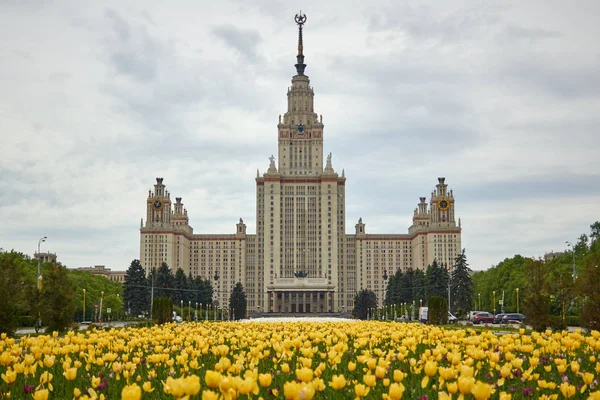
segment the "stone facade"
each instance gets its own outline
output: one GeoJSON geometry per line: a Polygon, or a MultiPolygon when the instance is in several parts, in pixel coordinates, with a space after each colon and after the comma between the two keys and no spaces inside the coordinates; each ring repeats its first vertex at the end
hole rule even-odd
{"type": "Polygon", "coordinates": [[[181,267],[185,273],[213,280],[216,302],[220,305],[226,304],[236,282],[242,282],[246,291],[249,311],[290,313],[351,311],[354,295],[362,288],[374,290],[381,305],[387,277],[399,269],[417,268],[422,269],[436,260],[450,268],[461,249],[461,226],[455,222],[455,198],[442,176],[427,202],[422,196],[413,215],[413,223],[406,234],[368,234],[361,218],[356,225],[354,234],[346,234],[345,172],[338,174],[333,167],[331,154],[323,157],[324,120],[314,112],[314,92],[304,71],[302,40],[300,35],[298,63],[287,94],[287,111],[279,119],[277,165],[272,155],[267,172],[256,175],[256,234],[248,234],[241,218],[234,233],[218,235],[194,234],[180,196],[173,202],[163,183],[163,178],[158,178],[146,201],[146,218],[141,220],[140,261],[147,272],[165,262],[174,270],[181,267]]]}
{"type": "Polygon", "coordinates": [[[112,281],[122,283],[125,281],[125,277],[126,273],[125,271],[113,271],[109,268],[107,268],[103,265],[94,265],[96,266],[84,267],[78,267],[73,270],[83,271],[87,272],[93,275],[102,276],[112,281]]]}

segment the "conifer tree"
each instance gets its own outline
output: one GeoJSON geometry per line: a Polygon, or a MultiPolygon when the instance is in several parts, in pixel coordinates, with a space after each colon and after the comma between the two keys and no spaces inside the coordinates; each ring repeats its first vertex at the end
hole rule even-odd
{"type": "Polygon", "coordinates": [[[123,296],[124,298],[124,306],[129,313],[136,316],[149,309],[149,295],[148,280],[146,279],[145,272],[138,259],[133,259],[125,275],[124,290],[123,296]]]}
{"type": "Polygon", "coordinates": [[[174,300],[178,301],[182,301],[186,306],[191,299],[187,290],[188,289],[187,278],[182,268],[178,268],[175,274],[174,281],[174,288],[177,289],[174,294],[174,300]]]}
{"type": "Polygon", "coordinates": [[[462,249],[461,253],[455,258],[453,270],[451,278],[451,310],[458,315],[464,315],[471,307],[473,296],[473,282],[471,276],[472,271],[468,266],[467,259],[465,253],[465,249],[462,249]]]}
{"type": "Polygon", "coordinates": [[[170,290],[174,288],[174,277],[171,270],[167,264],[163,262],[156,272],[154,279],[154,297],[168,297],[172,299],[172,301],[177,301],[176,296],[176,291],[170,290]]]}
{"type": "Polygon", "coordinates": [[[236,320],[244,319],[246,317],[247,303],[246,295],[242,284],[239,282],[237,282],[230,297],[229,306],[233,313],[233,318],[236,320]]]}
{"type": "Polygon", "coordinates": [[[359,319],[367,320],[368,313],[368,309],[375,308],[377,305],[377,298],[376,294],[372,291],[367,289],[363,289],[357,293],[354,299],[354,308],[352,312],[353,316],[359,319]]]}

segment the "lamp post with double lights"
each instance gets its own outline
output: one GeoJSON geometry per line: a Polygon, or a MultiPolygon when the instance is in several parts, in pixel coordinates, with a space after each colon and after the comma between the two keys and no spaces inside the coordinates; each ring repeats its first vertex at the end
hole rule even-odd
{"type": "Polygon", "coordinates": [[[387,280],[388,278],[387,269],[384,269],[383,275],[384,285],[383,283],[382,296],[382,304],[385,309],[385,320],[389,319],[388,318],[387,311],[387,307],[385,303],[385,299],[384,295],[387,288],[386,287],[387,280]]]}
{"type": "Polygon", "coordinates": [[[571,247],[572,251],[572,265],[573,271],[572,275],[574,280],[578,279],[577,278],[577,274],[575,260],[575,249],[574,245],[569,241],[564,242],[566,243],[568,247],[571,247]]]}
{"type": "MultiPolygon", "coordinates": [[[[219,299],[219,294],[218,281],[220,277],[218,271],[215,271],[214,277],[213,277],[215,281],[215,285],[217,288],[217,303],[218,305],[219,299]]],[[[216,313],[217,311],[217,304],[216,306],[215,304],[214,310],[215,314],[214,315],[214,321],[216,321],[217,317],[216,313]]]]}

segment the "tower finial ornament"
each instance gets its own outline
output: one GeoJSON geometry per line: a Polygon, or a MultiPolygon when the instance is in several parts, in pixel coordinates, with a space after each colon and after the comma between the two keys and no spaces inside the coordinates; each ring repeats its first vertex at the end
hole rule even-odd
{"type": "Polygon", "coordinates": [[[304,64],[303,45],[303,41],[302,32],[303,26],[307,19],[306,15],[301,12],[295,15],[295,21],[299,28],[298,50],[297,61],[295,65],[297,71],[297,75],[304,75],[304,71],[306,67],[306,64],[304,64]]]}

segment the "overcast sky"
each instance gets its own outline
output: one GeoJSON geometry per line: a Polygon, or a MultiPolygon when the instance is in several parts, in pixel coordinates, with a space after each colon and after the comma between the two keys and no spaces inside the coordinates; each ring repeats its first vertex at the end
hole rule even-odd
{"type": "Polygon", "coordinates": [[[0,0],[0,247],[34,254],[40,237],[49,236],[41,251],[56,252],[60,261],[70,267],[101,265],[123,271],[139,253],[139,227],[149,190],[160,176],[173,196],[182,197],[195,233],[233,233],[240,216],[255,233],[255,170],[266,171],[270,154],[277,155],[277,123],[286,106],[286,94],[294,69],[297,33],[293,17],[301,8],[308,18],[304,32],[306,72],[315,91],[315,111],[323,116],[325,153],[333,152],[333,168],[346,173],[347,233],[353,233],[358,217],[362,217],[368,233],[406,233],[420,195],[428,197],[442,175],[456,196],[456,214],[462,218],[462,242],[472,269],[486,269],[515,254],[533,256],[564,249],[566,240],[573,241],[600,217],[600,46],[600,1],[557,1],[284,1],[99,1],[0,0]]]}

